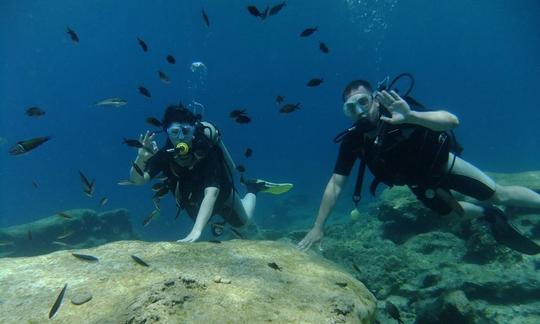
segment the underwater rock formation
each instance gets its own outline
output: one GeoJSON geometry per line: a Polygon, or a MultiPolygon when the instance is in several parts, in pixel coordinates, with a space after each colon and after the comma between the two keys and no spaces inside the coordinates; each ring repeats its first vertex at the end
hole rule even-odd
{"type": "Polygon", "coordinates": [[[86,248],[93,247],[113,241],[138,239],[132,228],[128,209],[118,209],[99,213],[89,209],[72,209],[39,220],[34,222],[0,229],[0,242],[4,242],[0,248],[0,257],[5,256],[15,257],[40,255],[63,249],[86,248]]]}
{"type": "Polygon", "coordinates": [[[40,323],[46,321],[50,310],[62,287],[68,284],[64,299],[54,319],[63,323],[285,323],[372,323],[374,319],[376,300],[363,284],[335,265],[315,255],[300,252],[290,245],[278,242],[234,240],[218,244],[210,242],[190,243],[154,243],[135,241],[115,242],[95,248],[76,252],[97,257],[99,261],[88,261],[73,257],[69,251],[61,251],[37,257],[0,259],[0,323],[40,323]],[[130,255],[135,255],[149,265],[145,267],[130,255]],[[71,303],[72,298],[79,304],[81,299],[86,302],[80,305],[71,303]]]}

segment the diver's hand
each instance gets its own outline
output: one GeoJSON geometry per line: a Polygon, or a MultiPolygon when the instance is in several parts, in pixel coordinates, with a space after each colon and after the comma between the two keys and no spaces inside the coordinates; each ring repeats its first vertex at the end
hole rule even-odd
{"type": "Polygon", "coordinates": [[[315,227],[310,230],[310,231],[303,239],[303,240],[298,243],[297,248],[303,251],[307,251],[313,244],[321,240],[324,235],[323,234],[322,230],[316,227],[315,227]]]}
{"type": "Polygon", "coordinates": [[[400,124],[407,123],[409,119],[411,111],[409,104],[394,91],[387,92],[386,90],[382,90],[377,96],[383,106],[391,113],[391,117],[381,116],[380,119],[385,122],[392,124],[400,124]]]}
{"type": "Polygon", "coordinates": [[[138,149],[138,158],[144,161],[148,160],[149,158],[155,154],[158,150],[157,144],[155,140],[156,134],[154,133],[150,133],[150,131],[147,131],[144,135],[140,133],[139,139],[140,143],[144,146],[143,147],[138,149]]]}
{"type": "Polygon", "coordinates": [[[193,231],[189,233],[189,235],[182,239],[177,241],[178,242],[193,242],[197,241],[200,237],[201,236],[201,232],[197,231],[193,231]]]}

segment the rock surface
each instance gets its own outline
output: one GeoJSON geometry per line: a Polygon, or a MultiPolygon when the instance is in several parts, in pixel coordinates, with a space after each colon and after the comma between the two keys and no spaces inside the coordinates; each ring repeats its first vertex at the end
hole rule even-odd
{"type": "Polygon", "coordinates": [[[68,251],[60,251],[46,255],[26,258],[0,258],[0,323],[41,323],[46,321],[50,309],[64,283],[69,284],[63,302],[54,320],[61,323],[261,323],[373,323],[377,301],[361,282],[335,265],[315,255],[300,252],[290,245],[278,242],[234,240],[217,244],[205,242],[192,244],[170,243],[152,243],[136,241],[123,241],[77,252],[99,257],[99,262],[90,263],[77,259],[68,251]],[[84,292],[92,293],[93,299],[79,306],[72,304],[68,301],[84,292]],[[131,257],[135,253],[151,266],[147,267],[140,266],[131,257]],[[267,264],[275,262],[282,270],[276,270],[267,264]]]}
{"type": "Polygon", "coordinates": [[[129,213],[126,209],[118,209],[99,213],[90,209],[74,209],[62,212],[72,218],[61,217],[57,214],[46,217],[34,222],[0,229],[0,242],[10,242],[0,247],[0,257],[5,256],[15,257],[40,255],[63,249],[88,248],[119,240],[130,240],[139,239],[132,229],[129,213]]]}

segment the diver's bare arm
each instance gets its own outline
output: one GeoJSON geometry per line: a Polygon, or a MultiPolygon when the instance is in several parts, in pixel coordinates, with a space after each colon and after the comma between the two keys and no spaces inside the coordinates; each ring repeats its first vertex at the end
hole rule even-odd
{"type": "Polygon", "coordinates": [[[211,216],[216,202],[219,194],[219,189],[216,187],[207,187],[204,191],[204,197],[202,201],[197,215],[196,220],[191,233],[200,235],[202,232],[205,226],[208,222],[211,216]]]}
{"type": "Polygon", "coordinates": [[[340,175],[334,173],[330,179],[325,189],[318,213],[318,215],[314,225],[314,227],[322,231],[324,223],[330,214],[332,210],[335,205],[338,198],[347,179],[347,176],[340,175]]]}
{"type": "Polygon", "coordinates": [[[451,113],[447,111],[441,110],[436,111],[410,111],[407,117],[407,122],[412,124],[416,124],[436,131],[444,131],[452,129],[459,125],[459,121],[458,117],[451,113]]]}

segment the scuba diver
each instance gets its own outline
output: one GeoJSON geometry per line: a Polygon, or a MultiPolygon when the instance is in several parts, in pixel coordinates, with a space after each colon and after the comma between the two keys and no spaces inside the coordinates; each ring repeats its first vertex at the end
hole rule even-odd
{"type": "Polygon", "coordinates": [[[517,231],[508,221],[503,211],[493,205],[499,205],[532,208],[540,208],[540,195],[530,189],[520,186],[503,186],[496,183],[482,171],[458,156],[462,150],[451,130],[460,124],[456,116],[444,110],[428,111],[409,95],[415,82],[411,74],[405,73],[395,78],[387,88],[388,78],[374,90],[368,81],[356,80],[349,83],[345,88],[342,95],[344,114],[354,122],[353,126],[337,136],[333,141],[341,143],[333,173],[325,189],[314,226],[297,245],[298,249],[306,250],[323,237],[323,225],[334,207],[357,158],[361,160],[353,198],[355,204],[359,203],[364,172],[367,165],[374,177],[369,191],[374,195],[378,184],[382,182],[390,187],[394,185],[407,185],[419,200],[427,207],[442,215],[456,214],[468,218],[479,217],[487,223],[496,241],[516,251],[531,255],[540,253],[540,246],[517,231]],[[409,89],[402,95],[391,89],[397,80],[405,76],[412,80],[409,89]],[[455,200],[450,189],[478,200],[479,204],[455,200]]]}
{"type": "Polygon", "coordinates": [[[194,225],[190,233],[178,242],[194,242],[199,239],[205,226],[213,216],[218,214],[224,218],[225,222],[217,222],[212,223],[212,231],[215,235],[219,235],[226,221],[231,226],[238,228],[247,224],[252,218],[256,202],[256,195],[259,191],[274,194],[282,194],[292,189],[292,183],[277,184],[258,179],[242,181],[247,189],[246,195],[241,199],[235,188],[233,174],[234,164],[227,150],[221,140],[220,134],[216,127],[209,122],[201,121],[201,116],[195,114],[181,105],[177,106],[171,105],[166,109],[162,122],[163,131],[167,133],[167,140],[165,146],[159,150],[155,141],[156,134],[147,131],[145,135],[140,136],[141,147],[133,166],[130,171],[130,181],[135,184],[144,184],[161,173],[165,177],[164,184],[168,190],[173,193],[179,210],[185,209],[190,218],[194,219],[194,225]]]}

